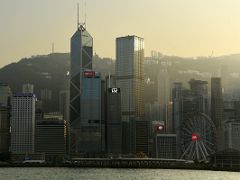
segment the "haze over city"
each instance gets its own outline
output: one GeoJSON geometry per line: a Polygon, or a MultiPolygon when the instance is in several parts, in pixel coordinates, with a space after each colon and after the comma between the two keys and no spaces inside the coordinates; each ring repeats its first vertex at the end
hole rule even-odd
{"type": "Polygon", "coordinates": [[[20,0],[22,1],[1,1],[0,7],[0,168],[1,179],[57,179],[155,179],[215,179],[239,179],[240,165],[240,29],[240,2],[236,0],[96,0],[56,0],[46,1],[20,0]]]}
{"type": "MultiPolygon", "coordinates": [[[[240,13],[239,8],[240,2],[236,0],[186,0],[182,1],[178,0],[123,0],[119,1],[103,0],[88,0],[86,3],[87,19],[87,28],[94,38],[94,51],[102,57],[108,57],[115,58],[115,38],[123,35],[134,34],[144,38],[145,42],[145,56],[150,55],[150,50],[156,50],[168,55],[172,55],[189,57],[202,56],[210,56],[213,51],[213,56],[240,53],[240,48],[239,44],[240,40],[240,13]]],[[[2,1],[0,8],[1,13],[0,18],[1,25],[0,32],[1,36],[0,47],[0,52],[1,56],[0,67],[19,60],[24,57],[28,57],[39,54],[49,54],[51,51],[51,46],[54,41],[55,47],[55,52],[70,52],[70,46],[69,38],[76,29],[76,4],[80,1],[72,0],[65,1],[61,0],[42,1],[23,0],[19,1],[2,1]]],[[[85,9],[84,6],[84,0],[80,2],[81,19],[84,20],[85,9]]]]}

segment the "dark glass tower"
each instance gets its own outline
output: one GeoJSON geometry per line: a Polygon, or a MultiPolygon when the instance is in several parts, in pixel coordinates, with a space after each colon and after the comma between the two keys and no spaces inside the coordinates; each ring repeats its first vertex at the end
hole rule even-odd
{"type": "Polygon", "coordinates": [[[84,24],[79,24],[77,30],[74,34],[71,39],[71,63],[70,78],[71,76],[70,85],[70,105],[69,112],[70,110],[69,117],[69,131],[70,135],[69,144],[69,148],[70,152],[75,153],[79,152],[79,148],[78,150],[79,144],[80,123],[81,115],[80,117],[81,105],[82,82],[82,75],[84,70],[88,69],[92,69],[93,44],[93,39],[90,34],[86,31],[84,24]]]}
{"type": "Polygon", "coordinates": [[[221,78],[217,77],[212,77],[211,80],[211,113],[212,119],[217,129],[223,125],[223,100],[222,91],[221,78]]]}

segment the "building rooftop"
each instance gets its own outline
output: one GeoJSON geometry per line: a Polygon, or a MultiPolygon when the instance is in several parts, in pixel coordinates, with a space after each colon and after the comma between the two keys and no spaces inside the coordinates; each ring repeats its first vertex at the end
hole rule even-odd
{"type": "Polygon", "coordinates": [[[9,84],[4,82],[0,82],[0,86],[9,86],[9,84]]]}
{"type": "Polygon", "coordinates": [[[33,93],[15,93],[14,92],[13,97],[34,97],[35,99],[36,95],[33,93]]]}
{"type": "Polygon", "coordinates": [[[144,38],[134,35],[126,35],[128,36],[124,36],[116,38],[117,39],[125,38],[129,38],[130,39],[135,37],[138,38],[142,39],[144,38]]]}

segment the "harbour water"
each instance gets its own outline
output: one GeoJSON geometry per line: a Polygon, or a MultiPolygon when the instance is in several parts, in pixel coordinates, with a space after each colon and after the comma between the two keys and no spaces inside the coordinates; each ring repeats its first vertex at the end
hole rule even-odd
{"type": "Polygon", "coordinates": [[[38,168],[40,167],[32,168],[28,168],[0,168],[0,180],[16,180],[14,179],[23,180],[58,180],[145,180],[143,179],[150,180],[226,180],[224,179],[231,180],[240,180],[240,172],[229,172],[217,171],[195,170],[186,170],[164,169],[118,169],[96,168],[38,168]]]}

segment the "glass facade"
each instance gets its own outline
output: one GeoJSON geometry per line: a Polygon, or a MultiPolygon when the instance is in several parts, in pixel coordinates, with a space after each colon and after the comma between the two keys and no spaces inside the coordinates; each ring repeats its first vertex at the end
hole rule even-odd
{"type": "Polygon", "coordinates": [[[21,93],[17,94],[14,94],[12,98],[11,120],[10,122],[11,128],[11,147],[10,149],[12,153],[30,153],[34,152],[35,148],[35,106],[36,98],[34,94],[30,93],[21,93]]]}
{"type": "Polygon", "coordinates": [[[71,77],[70,86],[70,105],[69,109],[70,113],[69,112],[70,119],[69,123],[70,129],[70,152],[79,152],[79,151],[77,143],[79,142],[79,137],[80,139],[78,132],[80,128],[81,101],[82,85],[81,87],[82,78],[82,74],[85,68],[86,69],[92,69],[92,65],[93,45],[93,39],[83,26],[80,26],[71,39],[71,69],[70,73],[71,77]]]}
{"type": "Polygon", "coordinates": [[[81,116],[79,134],[79,140],[77,144],[77,147],[81,153],[90,154],[101,153],[102,149],[101,142],[102,137],[101,134],[101,86],[101,80],[100,75],[95,75],[92,77],[83,77],[83,88],[81,98],[81,116]]]}
{"type": "Polygon", "coordinates": [[[144,41],[142,38],[135,36],[127,36],[123,37],[117,38],[116,43],[116,67],[117,85],[121,90],[121,96],[123,121],[129,121],[129,117],[142,117],[144,114],[143,96],[144,80],[143,68],[144,52],[144,41]]]}
{"type": "MultiPolygon", "coordinates": [[[[123,123],[122,140],[122,153],[127,154],[136,153],[138,144],[139,143],[135,140],[139,138],[134,136],[134,129],[135,129],[133,121],[136,119],[141,119],[144,115],[143,93],[144,85],[144,74],[143,70],[144,50],[144,39],[136,36],[127,36],[125,37],[121,37],[116,39],[116,73],[117,79],[116,83],[117,87],[121,89],[121,115],[123,123]]],[[[137,129],[137,131],[141,131],[143,129],[137,129]]]]}

